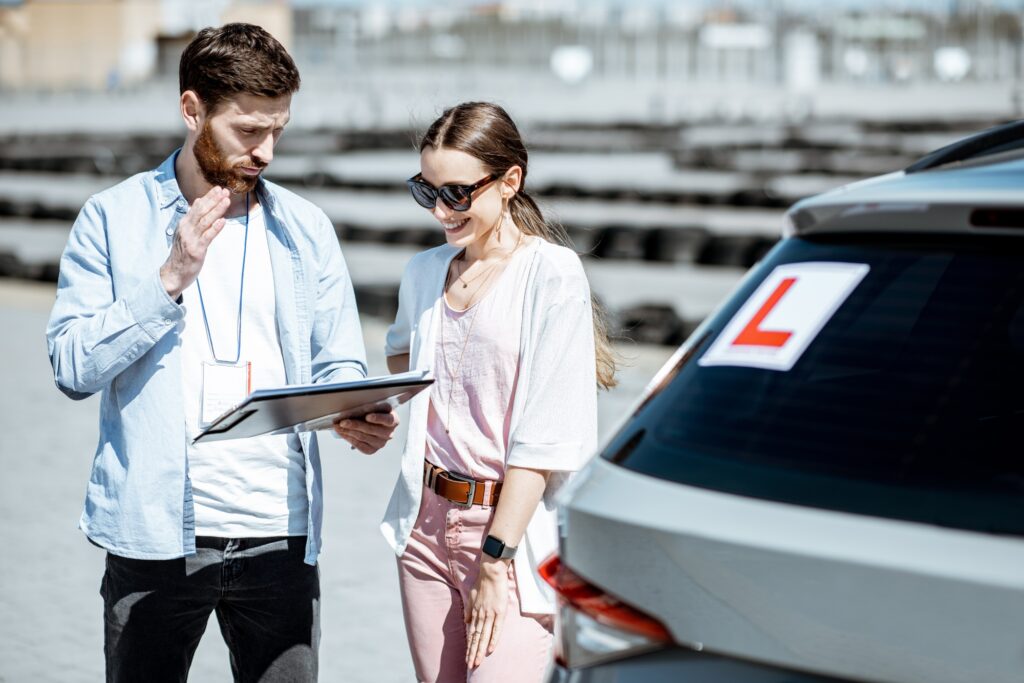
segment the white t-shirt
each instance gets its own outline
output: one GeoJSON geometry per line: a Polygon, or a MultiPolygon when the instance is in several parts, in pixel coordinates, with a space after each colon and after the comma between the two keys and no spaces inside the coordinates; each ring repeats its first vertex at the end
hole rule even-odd
{"type": "MultiPolygon", "coordinates": [[[[200,431],[203,363],[215,361],[205,329],[198,287],[195,282],[183,292],[184,327],[180,336],[186,429],[189,441],[188,466],[194,500],[196,534],[232,538],[307,534],[308,509],[304,457],[296,434],[273,435],[192,445],[191,441],[200,431]]],[[[276,326],[276,302],[264,214],[260,206],[250,209],[243,300],[240,362],[251,361],[251,389],[282,386],[286,383],[284,363],[276,326]]],[[[229,219],[220,234],[212,241],[198,279],[217,360],[234,360],[238,347],[238,315],[244,238],[246,231],[245,216],[229,219]]]]}

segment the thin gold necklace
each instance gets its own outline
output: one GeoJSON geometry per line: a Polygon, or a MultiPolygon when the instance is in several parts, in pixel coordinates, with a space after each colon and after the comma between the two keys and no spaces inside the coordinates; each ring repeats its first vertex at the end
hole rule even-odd
{"type": "MultiPolygon", "coordinates": [[[[520,232],[516,243],[510,251],[503,257],[468,280],[464,278],[465,271],[459,268],[459,274],[455,281],[461,281],[463,290],[467,288],[469,284],[475,281],[501,264],[509,258],[519,247],[522,241],[523,232],[520,232]]],[[[456,259],[464,264],[466,254],[464,250],[462,258],[456,259]]],[[[468,271],[469,266],[465,267],[468,271]]]]}
{"type": "MultiPolygon", "coordinates": [[[[459,270],[461,271],[455,281],[462,281],[462,288],[466,289],[470,283],[475,281],[494,268],[497,264],[497,263],[488,268],[484,268],[482,271],[472,278],[468,279],[463,278],[466,271],[459,270]]],[[[460,261],[464,261],[464,259],[459,259],[460,261]]]]}

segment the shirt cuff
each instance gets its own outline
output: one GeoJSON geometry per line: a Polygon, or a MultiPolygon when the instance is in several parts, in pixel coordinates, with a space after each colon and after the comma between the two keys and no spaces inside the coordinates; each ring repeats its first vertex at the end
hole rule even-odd
{"type": "Polygon", "coordinates": [[[580,468],[582,461],[580,453],[582,444],[578,441],[572,442],[544,443],[516,443],[511,447],[505,467],[519,467],[547,471],[574,471],[580,468]]]}
{"type": "Polygon", "coordinates": [[[184,317],[184,310],[170,298],[157,271],[154,275],[142,283],[139,287],[126,301],[127,308],[135,321],[155,343],[178,324],[184,317]]]}
{"type": "Polygon", "coordinates": [[[336,383],[356,381],[360,381],[366,378],[366,374],[363,370],[361,365],[342,365],[332,372],[326,382],[329,383],[336,383]]]}

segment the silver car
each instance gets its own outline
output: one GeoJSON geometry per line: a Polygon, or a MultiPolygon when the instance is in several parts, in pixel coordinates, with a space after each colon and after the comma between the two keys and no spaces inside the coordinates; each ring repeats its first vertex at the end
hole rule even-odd
{"type": "Polygon", "coordinates": [[[801,202],[789,210],[787,234],[660,370],[636,408],[564,495],[560,554],[542,567],[558,594],[557,659],[550,683],[881,681],[907,683],[994,683],[1024,680],[1024,121],[993,129],[934,153],[904,171],[853,184],[801,202]]]}

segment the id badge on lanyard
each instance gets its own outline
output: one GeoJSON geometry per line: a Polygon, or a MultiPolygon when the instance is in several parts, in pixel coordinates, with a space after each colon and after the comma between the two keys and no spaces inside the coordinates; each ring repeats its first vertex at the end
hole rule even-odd
{"type": "Polygon", "coordinates": [[[200,283],[198,277],[196,282],[204,324],[211,354],[215,362],[202,361],[202,395],[200,421],[203,428],[207,427],[218,417],[243,401],[251,391],[252,361],[241,361],[243,297],[249,222],[249,194],[246,198],[246,215],[237,322],[237,340],[236,353],[233,360],[225,360],[218,357],[215,350],[200,283]]]}
{"type": "Polygon", "coordinates": [[[239,364],[203,361],[202,366],[202,407],[200,420],[203,428],[208,427],[219,416],[241,403],[251,391],[251,362],[246,361],[239,364]]]}

